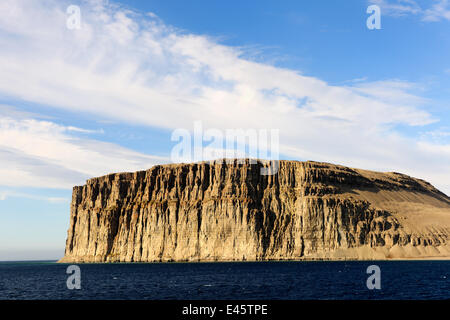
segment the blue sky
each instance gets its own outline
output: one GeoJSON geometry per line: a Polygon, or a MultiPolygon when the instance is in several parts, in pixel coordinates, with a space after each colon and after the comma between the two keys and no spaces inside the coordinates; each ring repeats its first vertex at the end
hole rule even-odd
{"type": "Polygon", "coordinates": [[[202,121],[203,127],[221,130],[237,128],[278,129],[280,136],[280,155],[281,159],[316,160],[381,171],[398,171],[427,180],[450,195],[450,0],[295,1],[84,1],[33,1],[7,0],[0,3],[0,173],[0,260],[23,259],[56,259],[62,256],[69,219],[69,208],[72,186],[82,184],[88,178],[113,172],[146,169],[155,164],[171,162],[170,153],[176,143],[170,140],[175,129],[192,130],[195,121],[202,121]],[[381,7],[381,30],[370,30],[366,27],[367,7],[373,3],[381,7]],[[81,29],[68,29],[66,23],[69,16],[66,10],[69,5],[80,6],[81,29]]]}

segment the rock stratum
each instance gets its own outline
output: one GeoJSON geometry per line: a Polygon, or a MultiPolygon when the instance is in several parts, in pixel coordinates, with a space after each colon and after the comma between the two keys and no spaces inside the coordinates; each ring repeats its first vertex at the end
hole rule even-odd
{"type": "Polygon", "coordinates": [[[59,262],[157,262],[180,261],[257,261],[261,260],[344,259],[372,260],[379,259],[450,259],[450,198],[425,181],[394,172],[382,173],[317,162],[280,161],[278,174],[261,176],[260,169],[269,165],[262,161],[252,164],[247,160],[239,162],[235,160],[226,162],[159,165],[145,171],[112,174],[88,180],[86,185],[74,187],[71,206],[70,224],[67,237],[65,255],[59,262]]]}

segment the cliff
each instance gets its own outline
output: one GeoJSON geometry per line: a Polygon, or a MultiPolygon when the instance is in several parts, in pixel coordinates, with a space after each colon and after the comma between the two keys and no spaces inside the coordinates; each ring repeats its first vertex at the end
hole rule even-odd
{"type": "Polygon", "coordinates": [[[71,206],[71,213],[64,258],[60,262],[142,262],[165,261],[215,261],[333,259],[450,258],[450,198],[425,181],[397,173],[381,173],[316,162],[280,161],[278,174],[261,176],[260,170],[264,163],[250,164],[247,159],[242,165],[235,160],[231,163],[213,163],[176,164],[155,166],[148,170],[131,173],[119,173],[91,179],[83,186],[74,187],[71,206]]]}

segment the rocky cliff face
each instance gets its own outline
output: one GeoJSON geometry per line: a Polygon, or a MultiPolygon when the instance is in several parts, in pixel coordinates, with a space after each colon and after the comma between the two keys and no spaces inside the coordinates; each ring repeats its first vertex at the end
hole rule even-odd
{"type": "Polygon", "coordinates": [[[260,169],[267,164],[232,161],[232,163],[199,163],[156,166],[146,171],[113,174],[88,180],[87,184],[73,189],[70,223],[63,262],[142,262],[165,261],[222,261],[308,259],[372,259],[450,257],[450,199],[424,181],[396,173],[380,173],[315,162],[280,161],[278,174],[261,176],[260,169]]]}

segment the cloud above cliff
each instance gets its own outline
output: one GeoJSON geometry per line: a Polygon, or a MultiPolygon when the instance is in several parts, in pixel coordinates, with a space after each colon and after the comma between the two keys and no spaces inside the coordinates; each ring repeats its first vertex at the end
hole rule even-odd
{"type": "MultiPolygon", "coordinates": [[[[88,131],[70,126],[61,126],[49,121],[30,119],[18,119],[3,117],[0,121],[0,167],[1,185],[17,187],[24,186],[30,187],[61,188],[72,188],[75,183],[80,183],[93,176],[119,171],[131,171],[149,167],[165,161],[165,159],[146,155],[109,143],[72,136],[71,132],[79,132],[90,133],[88,131]]],[[[12,194],[17,196],[17,192],[12,194]]]]}
{"type": "MultiPolygon", "coordinates": [[[[396,130],[396,126],[421,127],[440,120],[425,110],[431,101],[419,95],[422,89],[420,84],[394,79],[371,82],[366,81],[337,86],[301,72],[247,59],[251,55],[246,49],[223,45],[217,39],[180,30],[166,24],[153,13],[141,13],[104,1],[81,1],[81,29],[68,30],[66,8],[72,3],[48,0],[37,2],[7,0],[0,3],[0,94],[5,97],[106,120],[161,129],[192,128],[193,121],[202,120],[205,127],[221,129],[231,128],[280,129],[280,150],[286,157],[332,162],[372,169],[401,171],[430,180],[441,188],[450,188],[447,182],[450,177],[448,145],[403,136],[396,130]]],[[[97,175],[123,168],[128,171],[148,167],[157,158],[104,142],[74,137],[68,128],[49,121],[5,118],[1,123],[2,135],[0,149],[5,177],[2,184],[9,185],[22,184],[35,186],[37,181],[54,186],[66,186],[87,176],[97,175]]]]}

